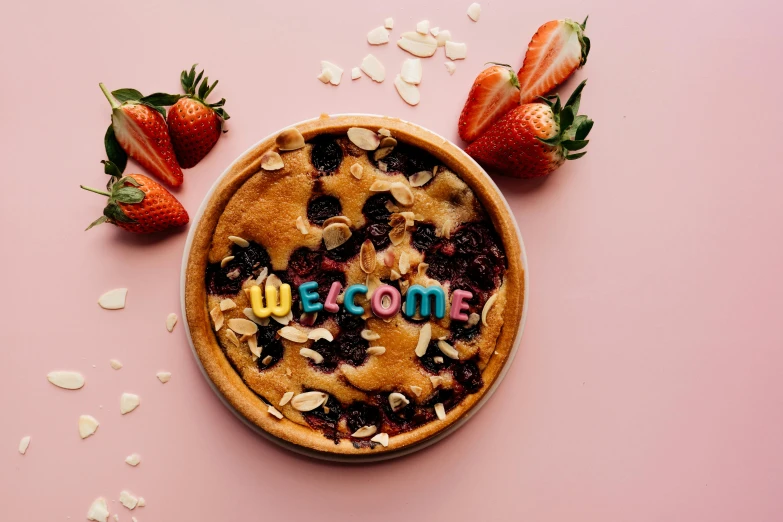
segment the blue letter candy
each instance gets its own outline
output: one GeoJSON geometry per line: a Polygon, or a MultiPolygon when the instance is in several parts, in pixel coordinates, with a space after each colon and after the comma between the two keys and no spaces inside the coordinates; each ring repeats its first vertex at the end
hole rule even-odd
{"type": "Polygon", "coordinates": [[[354,315],[361,315],[364,313],[364,309],[354,303],[354,295],[358,293],[366,294],[368,290],[367,286],[360,284],[355,284],[348,287],[345,292],[343,305],[348,312],[354,315]]]}
{"type": "Polygon", "coordinates": [[[314,281],[308,281],[299,286],[299,290],[302,307],[305,313],[312,313],[321,311],[323,308],[323,304],[319,302],[319,296],[315,291],[318,287],[318,283],[314,281]]]}
{"type": "Polygon", "coordinates": [[[424,287],[420,285],[413,285],[407,290],[406,298],[405,315],[411,317],[415,314],[417,306],[416,299],[420,298],[420,315],[426,317],[430,315],[431,311],[431,298],[435,299],[435,316],[439,319],[444,317],[445,313],[445,294],[443,290],[440,286],[434,286],[424,287]]]}

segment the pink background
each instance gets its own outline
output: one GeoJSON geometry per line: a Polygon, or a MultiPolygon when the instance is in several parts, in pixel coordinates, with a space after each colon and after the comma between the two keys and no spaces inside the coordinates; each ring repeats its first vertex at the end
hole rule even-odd
{"type": "MultiPolygon", "coordinates": [[[[326,2],[155,2],[140,0],[130,3],[67,1],[5,3],[0,44],[3,107],[0,119],[0,218],[5,227],[0,269],[4,294],[0,391],[0,511],[6,520],[82,520],[95,496],[116,499],[123,488],[145,497],[149,505],[133,512],[140,522],[172,520],[366,520],[693,521],[779,521],[783,516],[783,326],[782,180],[779,168],[781,19],[783,11],[770,0],[621,2],[605,0],[537,2],[484,0],[481,22],[474,24],[464,14],[470,1],[326,2]],[[179,71],[197,60],[220,85],[216,94],[228,98],[229,131],[206,160],[189,172],[178,196],[192,214],[227,163],[260,138],[285,125],[326,112],[369,112],[404,117],[454,139],[458,114],[472,79],[488,60],[519,65],[530,36],[545,20],[588,15],[593,51],[577,79],[590,77],[581,108],[596,120],[588,155],[539,184],[497,179],[514,210],[526,242],[531,272],[530,313],[521,348],[502,386],[481,412],[453,436],[421,453],[392,462],[354,468],[297,457],[256,436],[223,407],[199,373],[180,324],[172,335],[163,328],[167,313],[179,310],[179,269],[186,231],[159,238],[136,238],[105,225],[88,233],[82,229],[100,213],[102,199],[78,189],[79,182],[101,186],[102,139],[110,113],[97,85],[177,91],[179,71]],[[390,15],[396,19],[392,40],[425,17],[469,45],[469,57],[448,77],[442,53],[424,63],[421,106],[409,108],[398,97],[391,82],[350,81],[348,72],[370,51],[363,36],[390,15]],[[79,393],[55,389],[44,377],[52,369],[79,369],[88,383],[79,393]],[[126,310],[107,313],[94,303],[102,292],[121,285],[130,288],[126,310]],[[343,65],[347,75],[337,89],[316,81],[321,58],[343,65]],[[75,420],[83,412],[102,422],[95,437],[80,441],[75,420]],[[121,417],[118,402],[123,391],[141,395],[139,410],[121,417]],[[34,437],[26,457],[16,452],[20,437],[34,437]],[[143,456],[137,469],[122,462],[133,451],[143,456]],[[154,377],[159,369],[174,373],[166,386],[154,377]],[[126,364],[119,372],[108,367],[110,357],[126,364]]],[[[393,78],[406,55],[393,44],[373,49],[393,78]]],[[[132,513],[111,503],[126,522],[132,513]]]]}

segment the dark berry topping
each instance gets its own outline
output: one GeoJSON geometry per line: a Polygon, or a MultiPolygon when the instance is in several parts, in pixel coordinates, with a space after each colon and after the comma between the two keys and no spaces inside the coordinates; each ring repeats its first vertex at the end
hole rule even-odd
{"type": "Polygon", "coordinates": [[[360,336],[360,331],[346,331],[337,336],[334,341],[340,359],[345,362],[353,366],[358,366],[364,363],[367,357],[366,351],[369,346],[367,341],[360,336]]]}
{"type": "Polygon", "coordinates": [[[312,141],[311,161],[320,174],[328,174],[333,172],[338,169],[343,159],[343,152],[342,148],[334,137],[329,135],[320,135],[312,141]]]}
{"type": "Polygon", "coordinates": [[[270,257],[264,248],[256,243],[250,243],[249,247],[243,248],[233,244],[231,255],[235,257],[223,267],[218,263],[208,265],[206,272],[206,288],[209,293],[215,295],[234,295],[240,292],[243,283],[247,278],[257,275],[263,267],[270,265],[270,257]]]}
{"type": "Polygon", "coordinates": [[[387,202],[391,202],[392,200],[391,196],[387,193],[378,193],[368,198],[363,206],[362,211],[368,221],[382,223],[388,223],[392,213],[386,207],[387,202]]]}
{"type": "Polygon", "coordinates": [[[452,373],[456,381],[460,383],[469,393],[474,393],[480,389],[483,384],[482,375],[476,364],[472,361],[464,361],[456,363],[452,367],[452,373]]]}
{"type": "Polygon", "coordinates": [[[429,250],[439,239],[435,234],[435,225],[424,223],[416,223],[416,229],[412,235],[412,245],[417,249],[422,252],[429,250]]]}
{"type": "Polygon", "coordinates": [[[381,250],[387,247],[390,242],[389,232],[391,231],[391,226],[384,223],[374,223],[367,226],[364,230],[364,236],[371,241],[377,250],[381,250]]]}
{"type": "Polygon", "coordinates": [[[331,250],[324,250],[324,255],[332,260],[340,262],[345,262],[358,254],[360,250],[363,239],[353,230],[352,236],[341,245],[331,250]]]}
{"type": "Polygon", "coordinates": [[[365,321],[359,316],[350,313],[341,306],[335,317],[335,319],[342,332],[354,332],[359,334],[365,325],[365,321]]]}
{"type": "Polygon", "coordinates": [[[316,364],[312,361],[310,361],[311,366],[325,372],[331,372],[336,369],[340,361],[334,341],[330,342],[325,339],[319,339],[311,345],[311,349],[319,353],[324,359],[322,363],[316,364]]]}
{"type": "MultiPolygon", "coordinates": [[[[403,143],[399,143],[390,154],[379,160],[386,165],[386,172],[390,173],[402,173],[408,177],[420,171],[431,171],[439,163],[435,158],[428,153],[418,148],[403,143]]],[[[378,167],[378,161],[374,160],[373,154],[369,156],[371,160],[378,167]]]]}
{"type": "Polygon", "coordinates": [[[272,367],[283,357],[284,348],[276,333],[280,326],[278,323],[272,320],[268,326],[258,326],[257,338],[258,346],[262,351],[261,356],[257,361],[258,368],[262,371],[272,367]],[[266,360],[267,356],[272,357],[268,364],[263,364],[262,360],[266,360]]]}
{"type": "Polygon", "coordinates": [[[327,219],[341,214],[342,208],[340,201],[336,197],[323,195],[310,200],[307,210],[307,216],[309,221],[320,226],[327,219]]]}
{"type": "Polygon", "coordinates": [[[350,432],[352,433],[365,426],[378,426],[381,419],[381,415],[378,408],[364,402],[357,401],[351,404],[346,410],[345,415],[346,423],[350,432]]]}
{"type": "Polygon", "coordinates": [[[288,270],[291,275],[307,279],[319,270],[321,266],[322,252],[311,250],[306,247],[302,247],[292,253],[288,263],[288,270]]]}
{"type": "Polygon", "coordinates": [[[449,367],[453,363],[453,359],[446,357],[437,346],[437,340],[434,340],[429,343],[426,353],[421,357],[419,359],[420,364],[430,373],[437,374],[443,369],[449,367]],[[434,361],[435,357],[440,357],[443,361],[441,364],[434,361]]]}

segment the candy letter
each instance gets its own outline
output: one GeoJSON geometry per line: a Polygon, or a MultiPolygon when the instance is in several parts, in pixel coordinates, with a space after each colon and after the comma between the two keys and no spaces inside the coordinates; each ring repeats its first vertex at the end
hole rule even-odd
{"type": "Polygon", "coordinates": [[[420,301],[420,315],[426,317],[430,315],[431,303],[431,298],[435,300],[435,316],[440,319],[444,317],[445,313],[445,294],[442,288],[438,286],[434,286],[424,287],[420,285],[413,285],[407,290],[405,313],[409,318],[415,315],[417,305],[416,301],[418,297],[420,301]]]}
{"type": "Polygon", "coordinates": [[[299,286],[299,290],[300,298],[303,310],[306,313],[312,313],[320,311],[323,309],[323,305],[319,301],[319,296],[316,292],[318,287],[318,283],[314,281],[308,281],[299,286]]]}
{"type": "Polygon", "coordinates": [[[366,294],[368,290],[367,286],[360,284],[355,284],[348,287],[345,292],[344,305],[345,309],[350,313],[354,315],[361,315],[364,313],[364,309],[354,303],[354,297],[356,293],[366,294]]]}
{"type": "Polygon", "coordinates": [[[468,304],[464,302],[474,297],[471,292],[462,290],[454,290],[452,293],[452,302],[450,310],[450,317],[452,320],[467,321],[469,318],[467,314],[463,313],[463,311],[468,309],[468,304]]]}
{"type": "Polygon", "coordinates": [[[395,288],[385,284],[379,286],[372,295],[371,302],[372,312],[378,317],[382,319],[387,319],[395,315],[399,310],[401,303],[401,297],[399,291],[395,288]],[[389,304],[388,308],[383,306],[383,297],[388,297],[389,304]]]}
{"type": "Polygon", "coordinates": [[[329,312],[334,313],[339,312],[339,307],[336,301],[337,297],[342,289],[342,284],[336,281],[331,284],[331,286],[324,305],[324,309],[329,312]]]}
{"type": "Polygon", "coordinates": [[[287,284],[282,284],[280,288],[280,301],[278,305],[278,293],[276,288],[271,285],[267,285],[265,289],[266,306],[264,306],[261,292],[261,288],[257,285],[252,286],[250,289],[251,306],[255,315],[260,318],[266,318],[272,315],[282,317],[288,314],[291,309],[291,287],[287,284]]]}

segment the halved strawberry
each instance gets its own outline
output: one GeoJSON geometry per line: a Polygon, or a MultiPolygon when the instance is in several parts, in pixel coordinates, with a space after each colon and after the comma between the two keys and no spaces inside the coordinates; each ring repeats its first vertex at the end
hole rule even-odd
{"type": "Polygon", "coordinates": [[[117,162],[113,156],[119,152],[114,144],[118,143],[122,150],[137,161],[145,168],[167,184],[173,187],[181,186],[183,179],[183,174],[175,156],[165,119],[165,112],[160,105],[170,105],[176,102],[181,96],[158,93],[145,97],[133,89],[122,89],[111,93],[102,83],[98,85],[112,106],[112,123],[105,137],[106,150],[110,160],[116,163],[121,171],[124,170],[124,161],[117,162]]]}
{"type": "Polygon", "coordinates": [[[518,73],[520,88],[520,104],[533,102],[540,96],[548,94],[565,81],[576,70],[585,64],[590,48],[590,40],[584,34],[587,18],[580,24],[569,19],[550,21],[540,27],[529,44],[522,67],[518,73]]]}
{"type": "Polygon", "coordinates": [[[514,107],[519,105],[519,92],[520,86],[516,75],[509,65],[495,64],[481,72],[474,82],[460,117],[458,126],[460,138],[467,142],[472,142],[482,134],[493,123],[514,107]]]}

